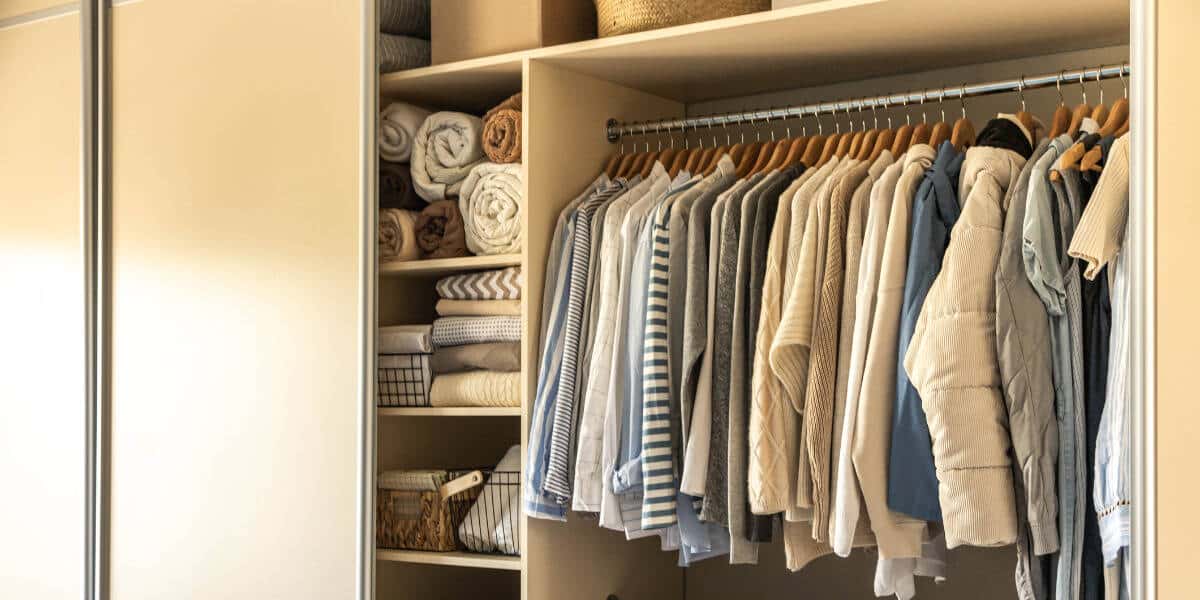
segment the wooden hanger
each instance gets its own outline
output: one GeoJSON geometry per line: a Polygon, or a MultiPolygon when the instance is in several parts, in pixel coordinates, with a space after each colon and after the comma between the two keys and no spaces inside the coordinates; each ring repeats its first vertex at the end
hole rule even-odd
{"type": "Polygon", "coordinates": [[[1099,132],[1102,136],[1113,136],[1123,126],[1127,124],[1129,117],[1129,104],[1127,99],[1121,98],[1114,103],[1109,113],[1108,117],[1103,123],[1099,132]]]}
{"type": "Polygon", "coordinates": [[[1080,162],[1080,167],[1081,171],[1100,171],[1101,169],[1098,165],[1099,161],[1103,158],[1103,151],[1100,144],[1095,144],[1083,157],[1080,162]]]}
{"type": "Polygon", "coordinates": [[[687,172],[694,176],[699,174],[699,169],[705,155],[711,148],[707,149],[703,148],[697,148],[691,155],[683,168],[687,172]]]}
{"type": "Polygon", "coordinates": [[[1099,91],[1100,102],[1093,110],[1090,117],[1098,124],[1105,124],[1109,115],[1109,109],[1104,102],[1104,91],[1101,82],[1101,68],[1096,71],[1096,80],[1099,91]]]}
{"type": "Polygon", "coordinates": [[[938,148],[944,142],[950,139],[951,131],[950,125],[944,122],[939,122],[934,125],[930,134],[930,145],[935,148],[938,148]]]}
{"type": "Polygon", "coordinates": [[[1071,111],[1066,107],[1061,88],[1063,76],[1061,70],[1056,82],[1056,88],[1060,101],[1056,108],[1052,118],[1049,136],[1051,140],[1055,139],[1066,132],[1070,125],[1071,117],[1071,111]]]}
{"type": "MultiPolygon", "coordinates": [[[[880,130],[876,138],[875,143],[868,158],[869,161],[873,162],[881,155],[884,150],[891,150],[894,144],[896,130],[888,128],[880,130]]],[[[894,154],[892,158],[897,158],[894,154]]]]}
{"type": "Polygon", "coordinates": [[[869,159],[875,149],[877,139],[880,133],[879,129],[871,129],[866,131],[860,144],[859,151],[853,155],[857,160],[864,161],[869,159]]]}
{"type": "Polygon", "coordinates": [[[631,153],[624,156],[624,157],[620,162],[617,168],[616,177],[624,177],[632,171],[633,166],[640,154],[641,153],[631,153]]]}
{"type": "Polygon", "coordinates": [[[805,145],[805,148],[800,160],[804,164],[810,168],[817,166],[820,160],[822,152],[825,146],[826,138],[822,133],[811,137],[805,145]]]}
{"type": "Polygon", "coordinates": [[[747,144],[742,155],[740,160],[736,162],[736,168],[735,173],[738,178],[744,178],[756,161],[762,146],[762,142],[754,142],[747,144]]]}
{"type": "Polygon", "coordinates": [[[606,163],[603,169],[603,173],[611,179],[615,177],[619,166],[624,156],[619,150],[611,156],[606,163]]]}
{"type": "Polygon", "coordinates": [[[779,169],[788,155],[795,140],[789,137],[783,139],[776,143],[768,162],[763,166],[760,172],[769,172],[779,169]]]}
{"type": "Polygon", "coordinates": [[[808,136],[802,136],[793,140],[789,147],[788,151],[781,165],[777,168],[782,169],[790,167],[802,162],[802,157],[807,145],[809,138],[808,136]]]}
{"type": "Polygon", "coordinates": [[[953,146],[961,152],[974,145],[976,136],[976,132],[972,122],[966,117],[964,111],[964,115],[957,120],[954,124],[950,139],[953,146]]]}
{"type": "Polygon", "coordinates": [[[836,149],[843,134],[836,133],[829,136],[825,139],[815,166],[819,167],[825,165],[834,156],[836,149]]]}
{"type": "Polygon", "coordinates": [[[765,167],[771,160],[774,152],[775,147],[779,145],[777,141],[773,140],[763,143],[756,158],[747,173],[748,176],[762,172],[765,167]]]}
{"type": "Polygon", "coordinates": [[[673,180],[683,168],[695,150],[690,148],[689,149],[685,149],[676,154],[668,168],[669,175],[673,180]]]}

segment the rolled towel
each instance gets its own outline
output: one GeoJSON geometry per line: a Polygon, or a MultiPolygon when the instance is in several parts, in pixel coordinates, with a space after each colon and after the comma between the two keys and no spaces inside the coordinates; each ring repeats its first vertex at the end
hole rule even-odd
{"type": "Polygon", "coordinates": [[[463,183],[459,204],[465,223],[467,248],[475,254],[481,255],[514,253],[520,251],[522,243],[521,226],[523,199],[522,164],[509,164],[483,163],[473,168],[463,183]]]}
{"type": "Polygon", "coordinates": [[[434,349],[432,341],[432,325],[398,325],[381,327],[378,330],[376,342],[377,352],[384,354],[423,354],[431,353],[434,349]]]}
{"type": "Polygon", "coordinates": [[[463,300],[509,300],[520,299],[523,281],[520,267],[510,267],[502,269],[453,275],[440,279],[434,287],[441,298],[463,300]]]}
{"type": "Polygon", "coordinates": [[[380,208],[395,208],[421,211],[426,205],[424,200],[417,196],[413,188],[410,169],[408,164],[395,163],[380,159],[379,164],[379,187],[378,191],[380,208]]]}
{"type": "Polygon", "coordinates": [[[382,33],[415,37],[427,40],[430,39],[431,13],[431,5],[430,0],[381,0],[379,6],[378,23],[382,33]]]}
{"type": "Polygon", "coordinates": [[[485,317],[445,317],[436,319],[433,323],[431,337],[435,347],[442,347],[489,342],[517,342],[521,340],[521,318],[516,316],[489,316],[485,317]]]}
{"type": "Polygon", "coordinates": [[[440,200],[428,204],[417,217],[416,226],[418,243],[424,258],[448,258],[466,256],[468,252],[466,247],[464,223],[457,204],[451,200],[440,200]]]}
{"type": "Polygon", "coordinates": [[[414,37],[381,33],[378,42],[378,60],[380,72],[386,73],[428,66],[431,64],[431,46],[429,41],[414,37]]]}
{"type": "Polygon", "coordinates": [[[520,300],[469,300],[439,299],[435,307],[438,316],[516,316],[521,314],[520,300]]]}
{"type": "Polygon", "coordinates": [[[499,372],[478,370],[465,372],[444,374],[435,376],[431,387],[430,398],[431,405],[437,407],[460,406],[507,407],[520,406],[520,372],[499,372]]]}
{"type": "Polygon", "coordinates": [[[521,131],[522,118],[521,107],[521,94],[518,93],[492,109],[484,115],[483,144],[484,152],[492,162],[501,164],[519,162],[522,156],[521,131]]]}
{"type": "Polygon", "coordinates": [[[379,212],[378,236],[379,252],[378,258],[380,262],[386,262],[414,260],[420,257],[420,249],[417,242],[417,212],[399,209],[384,209],[379,212]]]}
{"type": "Polygon", "coordinates": [[[478,117],[458,112],[435,112],[423,121],[414,138],[411,162],[413,180],[418,194],[429,203],[458,194],[463,182],[473,167],[482,162],[484,157],[481,144],[482,122],[478,117]]]}
{"type": "Polygon", "coordinates": [[[413,105],[401,102],[392,102],[381,113],[379,123],[379,136],[380,155],[383,159],[391,162],[402,163],[410,160],[415,138],[423,122],[429,117],[431,113],[413,105]]]}
{"type": "Polygon", "coordinates": [[[520,342],[492,342],[448,347],[436,349],[431,358],[431,370],[436,374],[481,370],[504,372],[520,371],[520,342]]]}

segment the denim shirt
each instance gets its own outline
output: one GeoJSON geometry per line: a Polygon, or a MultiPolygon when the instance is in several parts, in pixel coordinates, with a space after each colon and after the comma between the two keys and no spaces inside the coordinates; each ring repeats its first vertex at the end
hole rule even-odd
{"type": "Polygon", "coordinates": [[[940,522],[942,518],[930,434],[920,397],[908,377],[903,364],[926,296],[940,270],[952,229],[959,216],[961,207],[957,193],[959,173],[965,156],[950,143],[944,142],[914,197],[910,230],[910,239],[902,307],[896,370],[897,392],[894,407],[888,473],[888,505],[892,510],[927,521],[940,522]]]}

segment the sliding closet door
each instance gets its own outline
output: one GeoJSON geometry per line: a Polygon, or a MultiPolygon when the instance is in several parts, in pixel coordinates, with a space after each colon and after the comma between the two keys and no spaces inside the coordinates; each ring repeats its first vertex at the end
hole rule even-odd
{"type": "Polygon", "coordinates": [[[81,137],[81,46],[78,11],[31,21],[29,13],[51,3],[0,3],[0,291],[0,490],[0,599],[77,600],[83,595],[85,532],[85,382],[84,281],[81,236],[80,151],[81,137]]]}
{"type": "Polygon", "coordinates": [[[120,4],[113,10],[112,269],[112,492],[111,589],[114,600],[173,599],[351,599],[355,591],[358,340],[360,39],[360,1],[145,0],[120,4]]]}

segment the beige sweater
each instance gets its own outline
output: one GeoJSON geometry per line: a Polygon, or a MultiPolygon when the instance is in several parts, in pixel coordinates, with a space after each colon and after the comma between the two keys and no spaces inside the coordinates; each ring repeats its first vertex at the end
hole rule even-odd
{"type": "Polygon", "coordinates": [[[999,264],[1006,192],[1016,181],[1026,159],[1011,150],[982,146],[969,149],[960,172],[959,195],[963,210],[952,231],[941,270],[932,284],[920,315],[903,365],[921,398],[929,426],[947,546],[1006,546],[1016,541],[1016,519],[1006,407],[1002,393],[995,332],[995,273],[999,264]]]}
{"type": "Polygon", "coordinates": [[[1114,142],[1104,167],[1105,177],[1101,178],[1091,197],[1094,201],[1088,203],[1070,242],[1069,255],[1084,262],[1084,276],[1093,281],[1107,263],[1113,260],[1120,249],[1128,216],[1129,164],[1129,134],[1127,133],[1114,142]]]}
{"type": "Polygon", "coordinates": [[[903,158],[888,217],[881,260],[874,319],[869,333],[852,450],[852,459],[863,493],[863,500],[882,559],[920,558],[925,523],[892,511],[887,507],[887,482],[893,406],[895,400],[898,335],[906,270],[912,200],[925,170],[931,166],[935,153],[929,145],[921,144],[910,147],[903,158]]]}
{"type": "Polygon", "coordinates": [[[838,373],[837,363],[846,263],[847,231],[851,219],[851,203],[854,191],[867,175],[867,166],[861,162],[851,167],[836,181],[829,198],[829,221],[819,297],[816,303],[816,317],[812,327],[810,364],[807,381],[802,439],[808,453],[807,459],[812,479],[813,537],[823,542],[828,539],[831,510],[831,462],[834,395],[838,373]]]}

